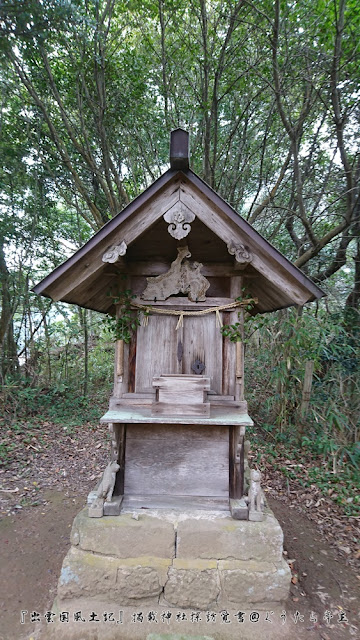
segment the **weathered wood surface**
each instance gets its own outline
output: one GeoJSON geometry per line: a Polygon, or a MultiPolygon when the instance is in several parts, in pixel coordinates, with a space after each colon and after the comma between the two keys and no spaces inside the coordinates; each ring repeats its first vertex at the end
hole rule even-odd
{"type": "Polygon", "coordinates": [[[197,303],[190,301],[188,298],[179,296],[166,300],[166,304],[164,301],[145,301],[139,298],[135,298],[134,302],[136,302],[144,306],[181,309],[192,311],[221,306],[230,304],[234,302],[234,299],[229,297],[223,298],[214,297],[197,303]]]}
{"type": "Polygon", "coordinates": [[[135,392],[153,392],[152,384],[154,376],[158,376],[164,373],[176,373],[177,369],[177,339],[176,324],[178,319],[174,316],[150,316],[148,319],[148,325],[144,327],[138,327],[137,334],[136,375],[135,392]]]}
{"type": "Polygon", "coordinates": [[[128,426],[127,434],[125,484],[125,494],[136,495],[162,495],[166,494],[200,496],[229,496],[229,445],[228,430],[217,427],[212,428],[163,424],[165,425],[155,425],[150,429],[142,425],[128,426]]]}
{"type": "Polygon", "coordinates": [[[205,402],[201,403],[190,403],[185,400],[182,404],[165,402],[156,402],[152,404],[151,413],[152,416],[199,416],[210,417],[210,403],[205,402]]]}
{"type": "Polygon", "coordinates": [[[153,378],[153,385],[156,389],[156,398],[152,406],[152,415],[199,415],[210,416],[210,404],[206,402],[207,396],[207,392],[210,388],[210,379],[203,376],[191,375],[166,375],[153,378]]]}
{"type": "Polygon", "coordinates": [[[309,360],[305,364],[305,371],[303,388],[302,395],[302,400],[300,410],[301,417],[305,416],[308,410],[310,402],[311,394],[312,382],[314,366],[314,362],[309,360]]]}
{"type": "Polygon", "coordinates": [[[230,255],[234,255],[236,263],[235,267],[241,270],[245,268],[252,260],[252,256],[250,252],[246,248],[243,244],[234,242],[234,240],[232,239],[228,242],[227,247],[230,255]]]}
{"type": "MultiPolygon", "coordinates": [[[[302,305],[309,299],[309,292],[296,281],[280,263],[276,262],[270,251],[266,251],[264,246],[262,251],[259,251],[259,247],[255,244],[253,239],[242,234],[236,224],[223,211],[208,200],[205,195],[189,183],[184,181],[180,187],[180,199],[201,221],[215,232],[227,244],[233,237],[238,242],[245,245],[252,254],[252,260],[251,265],[266,278],[273,293],[273,299],[280,292],[274,291],[274,287],[279,290],[288,298],[288,304],[295,303],[302,305]]],[[[263,308],[260,296],[256,290],[254,294],[259,298],[259,309],[263,308]]]]}
{"type": "Polygon", "coordinates": [[[169,417],[164,418],[155,416],[151,416],[151,410],[150,406],[129,406],[119,406],[116,410],[108,411],[100,420],[101,423],[122,423],[126,424],[130,423],[145,424],[151,429],[153,424],[165,424],[202,425],[210,425],[226,427],[230,425],[238,425],[243,427],[242,435],[244,435],[246,426],[252,426],[253,422],[247,413],[241,413],[237,408],[224,406],[219,406],[211,407],[210,412],[210,417],[177,416],[173,418],[169,417]]]}
{"type": "MultiPolygon", "coordinates": [[[[129,345],[125,344],[123,340],[116,340],[115,345],[114,375],[114,387],[113,398],[120,398],[127,389],[129,372],[129,345]]],[[[120,314],[120,307],[116,307],[116,317],[118,318],[120,314]]],[[[128,281],[127,279],[123,282],[123,286],[128,287],[128,281]]]]}
{"type": "Polygon", "coordinates": [[[210,377],[211,383],[211,390],[218,394],[222,393],[222,336],[220,332],[220,328],[216,325],[216,318],[215,313],[198,317],[188,317],[184,318],[184,340],[183,363],[183,372],[187,374],[193,373],[192,366],[196,360],[200,360],[205,366],[203,373],[205,376],[210,377]]]}
{"type": "MultiPolygon", "coordinates": [[[[155,276],[163,274],[168,271],[170,264],[166,261],[153,258],[146,261],[142,259],[140,259],[135,262],[128,262],[126,266],[126,270],[129,275],[133,277],[136,276],[155,276]]],[[[202,273],[206,276],[213,277],[229,277],[235,274],[235,269],[231,264],[224,262],[204,262],[203,263],[202,273]]],[[[194,259],[198,259],[198,252],[196,251],[194,255],[194,259]]]]}
{"type": "MultiPolygon", "coordinates": [[[[110,410],[115,410],[119,407],[124,406],[129,406],[129,407],[138,405],[149,406],[155,401],[155,393],[126,393],[120,398],[112,397],[110,410]]],[[[234,409],[238,409],[239,413],[246,414],[247,412],[247,401],[235,401],[233,396],[227,396],[217,395],[213,395],[208,395],[208,400],[210,403],[210,407],[225,407],[234,409]]]]}
{"type": "Polygon", "coordinates": [[[185,205],[196,217],[191,226],[191,248],[196,250],[195,260],[203,262],[227,263],[229,269],[234,269],[234,261],[228,252],[227,245],[231,242],[230,248],[236,245],[241,248],[241,260],[251,253],[252,260],[243,273],[248,278],[252,278],[253,295],[259,298],[258,311],[268,311],[292,304],[303,304],[309,300],[320,297],[324,294],[303,274],[292,265],[248,224],[190,171],[185,175],[181,173],[175,174],[170,171],[153,184],[121,213],[112,220],[78,252],[35,287],[35,291],[57,300],[61,299],[101,311],[106,311],[112,307],[111,299],[106,295],[112,276],[108,271],[109,264],[101,262],[104,253],[113,246],[125,241],[128,247],[125,260],[126,264],[147,260],[172,259],[177,241],[168,234],[167,225],[162,216],[173,207],[185,205]]]}
{"type": "Polygon", "coordinates": [[[168,224],[168,233],[174,238],[178,240],[186,237],[191,231],[191,223],[195,219],[195,215],[181,202],[179,201],[169,209],[163,217],[168,224]]]}
{"type": "Polygon", "coordinates": [[[123,495],[124,491],[125,456],[126,442],[126,426],[122,424],[113,424],[110,430],[112,437],[112,442],[111,459],[117,461],[120,467],[119,471],[117,473],[113,496],[123,495]]]}
{"type": "Polygon", "coordinates": [[[204,391],[210,390],[210,378],[205,376],[188,374],[168,374],[153,377],[153,386],[159,390],[159,401],[166,402],[175,402],[178,395],[183,402],[187,399],[191,402],[203,402],[204,398],[204,391]]]}
{"type": "MultiPolygon", "coordinates": [[[[239,343],[233,344],[232,347],[232,374],[235,378],[234,382],[235,384],[235,400],[244,400],[243,385],[244,387],[244,373],[243,350],[243,339],[240,348],[239,343]]],[[[231,277],[230,288],[231,296],[235,299],[242,296],[243,278],[239,275],[231,277]]],[[[241,308],[238,308],[230,313],[230,324],[232,325],[239,322],[239,311],[241,314],[241,308]]],[[[243,321],[243,313],[242,316],[241,329],[242,337],[244,332],[243,321]]]]}
{"type": "Polygon", "coordinates": [[[192,302],[203,301],[206,299],[205,294],[210,285],[207,279],[201,274],[202,263],[196,262],[190,263],[188,259],[192,256],[187,246],[181,246],[177,248],[177,256],[172,262],[168,271],[158,276],[147,278],[147,285],[141,295],[141,299],[155,301],[163,301],[170,297],[179,293],[188,293],[188,297],[192,302]]]}
{"type": "MultiPolygon", "coordinates": [[[[168,265],[167,270],[176,253],[178,241],[170,237],[167,231],[167,226],[163,219],[161,218],[147,230],[143,237],[139,237],[129,246],[126,258],[128,263],[132,265],[140,260],[142,262],[146,260],[158,262],[162,260],[166,261],[168,265]]],[[[189,238],[190,246],[195,248],[193,259],[203,263],[227,264],[229,269],[234,269],[234,261],[233,257],[229,255],[226,245],[211,229],[202,223],[199,219],[195,219],[192,225],[191,234],[189,238]]]]}
{"type": "MultiPolygon", "coordinates": [[[[229,339],[224,336],[222,338],[222,394],[225,396],[232,394],[235,399],[235,380],[233,372],[233,368],[234,356],[233,352],[234,350],[233,346],[229,339]]],[[[230,323],[230,312],[223,312],[222,316],[223,324],[228,326],[230,323]]]]}
{"type": "Polygon", "coordinates": [[[219,497],[193,496],[171,496],[163,495],[159,496],[155,495],[126,495],[123,500],[122,507],[122,512],[131,512],[135,510],[142,509],[146,510],[151,509],[160,509],[180,511],[183,512],[203,510],[213,510],[225,512],[229,512],[229,502],[228,498],[219,497]]]}
{"type": "Polygon", "coordinates": [[[179,199],[179,180],[166,186],[160,194],[158,194],[130,216],[115,230],[111,238],[111,244],[107,238],[90,250],[86,257],[86,261],[81,261],[73,267],[72,271],[63,275],[62,279],[52,287],[51,296],[55,301],[66,297],[76,286],[81,285],[88,276],[100,271],[104,266],[102,259],[103,254],[109,247],[125,240],[127,246],[143,233],[179,199]]]}
{"type": "Polygon", "coordinates": [[[123,340],[117,340],[116,343],[116,373],[118,377],[122,377],[124,372],[124,344],[123,340]]]}
{"type": "Polygon", "coordinates": [[[243,496],[243,481],[244,459],[244,436],[239,427],[235,426],[231,426],[229,429],[229,492],[230,498],[239,499],[243,496]]]}
{"type": "Polygon", "coordinates": [[[176,340],[176,372],[179,374],[183,374],[183,363],[184,341],[184,328],[183,323],[178,328],[176,332],[177,333],[176,340]]]}
{"type": "Polygon", "coordinates": [[[127,244],[123,241],[117,245],[113,245],[106,251],[102,257],[102,262],[113,264],[117,262],[119,258],[125,255],[127,250],[127,244]]]}
{"type": "Polygon", "coordinates": [[[134,332],[131,338],[128,351],[128,363],[127,372],[128,376],[127,387],[127,391],[131,393],[136,390],[136,382],[137,360],[137,352],[138,332],[134,332]]]}

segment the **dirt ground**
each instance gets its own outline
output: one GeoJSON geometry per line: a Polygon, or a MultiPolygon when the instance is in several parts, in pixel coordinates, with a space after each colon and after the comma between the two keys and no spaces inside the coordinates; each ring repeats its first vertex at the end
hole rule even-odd
{"type": "MultiPolygon", "coordinates": [[[[68,549],[71,524],[78,511],[85,505],[87,493],[94,485],[107,461],[108,447],[106,432],[103,427],[80,429],[68,435],[56,431],[54,426],[49,442],[34,437],[26,447],[14,453],[14,458],[0,472],[0,546],[1,552],[0,575],[0,640],[22,640],[31,638],[36,627],[29,622],[30,613],[38,612],[42,615],[51,608],[63,559],[68,549]],[[21,611],[27,611],[26,624],[21,624],[21,611]],[[90,460],[88,450],[93,452],[90,460]]],[[[331,529],[326,529],[326,536],[316,521],[308,519],[276,484],[268,482],[268,500],[285,533],[285,556],[291,567],[293,576],[290,597],[285,607],[287,618],[293,622],[288,640],[331,640],[360,639],[360,620],[358,612],[360,599],[360,576],[352,559],[339,551],[331,536],[331,529]]],[[[345,527],[352,542],[354,522],[345,527]]]]}

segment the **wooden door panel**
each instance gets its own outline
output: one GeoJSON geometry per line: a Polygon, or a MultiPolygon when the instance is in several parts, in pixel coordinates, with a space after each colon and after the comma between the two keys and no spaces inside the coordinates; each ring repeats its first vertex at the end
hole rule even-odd
{"type": "Polygon", "coordinates": [[[183,373],[188,374],[193,374],[192,364],[198,359],[206,366],[202,374],[210,378],[210,388],[218,394],[222,394],[222,336],[220,332],[220,328],[216,325],[216,317],[214,313],[198,317],[184,317],[184,338],[183,361],[183,373]]]}
{"type": "Polygon", "coordinates": [[[223,427],[205,426],[155,425],[127,425],[125,477],[125,486],[124,493],[129,495],[160,495],[229,497],[229,440],[228,429],[223,427]]]}
{"type": "Polygon", "coordinates": [[[144,327],[138,327],[137,334],[135,392],[153,392],[152,380],[154,376],[158,376],[162,374],[177,373],[177,363],[176,359],[177,341],[176,329],[177,317],[173,316],[158,316],[154,315],[148,317],[148,324],[144,327]]]}

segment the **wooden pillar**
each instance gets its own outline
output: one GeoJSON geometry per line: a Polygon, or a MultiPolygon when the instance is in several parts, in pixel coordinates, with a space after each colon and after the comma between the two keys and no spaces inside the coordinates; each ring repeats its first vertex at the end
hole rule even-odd
{"type": "MultiPolygon", "coordinates": [[[[223,336],[222,345],[222,395],[235,395],[235,383],[233,369],[234,356],[233,349],[233,345],[227,337],[223,336]]],[[[223,314],[223,325],[229,325],[231,316],[230,312],[224,311],[223,314]]]]}
{"type": "Polygon", "coordinates": [[[117,340],[115,343],[115,353],[114,376],[114,391],[113,393],[114,397],[119,398],[122,396],[123,392],[124,363],[124,344],[123,340],[117,340]]]}
{"type": "Polygon", "coordinates": [[[125,462],[125,452],[126,430],[126,425],[122,424],[113,424],[109,424],[109,429],[111,436],[112,443],[111,444],[111,460],[115,461],[119,464],[120,468],[117,473],[114,495],[123,495],[124,491],[125,462]]]}
{"type": "MultiPolygon", "coordinates": [[[[235,400],[244,400],[244,312],[242,308],[240,310],[240,319],[238,318],[239,310],[238,308],[230,314],[230,324],[234,324],[240,321],[241,327],[240,326],[242,340],[236,343],[236,350],[235,369],[234,373],[235,379],[235,400]]],[[[230,293],[231,297],[235,299],[242,295],[242,286],[243,280],[241,275],[231,276],[230,293]]]]}
{"type": "MultiPolygon", "coordinates": [[[[121,398],[128,390],[128,373],[129,351],[129,345],[125,344],[123,340],[116,340],[115,345],[114,370],[114,384],[113,397],[116,399],[121,398]]],[[[121,311],[121,305],[116,305],[116,318],[119,318],[121,311]]]]}
{"type": "MultiPolygon", "coordinates": [[[[233,519],[247,519],[248,515],[248,511],[247,506],[243,498],[244,486],[244,447],[245,427],[237,426],[229,426],[229,488],[230,508],[233,519]]],[[[230,324],[240,323],[241,340],[236,343],[233,347],[235,354],[233,372],[233,376],[235,383],[235,400],[241,401],[244,400],[244,310],[238,308],[230,313],[230,324]]],[[[243,279],[241,275],[235,275],[231,277],[230,292],[231,297],[235,299],[242,296],[242,291],[243,279]]]]}
{"type": "Polygon", "coordinates": [[[233,499],[238,499],[242,497],[243,493],[243,480],[244,458],[244,428],[237,426],[229,426],[229,443],[230,447],[229,470],[229,497],[233,499]]]}

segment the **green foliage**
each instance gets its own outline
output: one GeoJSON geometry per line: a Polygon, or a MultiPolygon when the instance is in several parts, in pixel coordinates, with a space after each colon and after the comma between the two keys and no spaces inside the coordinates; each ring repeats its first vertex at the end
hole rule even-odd
{"type": "Polygon", "coordinates": [[[135,309],[131,306],[132,300],[136,297],[129,288],[125,290],[121,291],[116,295],[110,295],[113,299],[114,304],[119,305],[117,317],[106,315],[104,322],[106,327],[112,336],[114,340],[122,340],[127,344],[129,343],[133,334],[141,322],[141,315],[148,315],[148,312],[135,309]]]}
{"type": "Polygon", "coordinates": [[[63,424],[65,429],[75,425],[84,424],[98,420],[104,405],[104,394],[106,387],[97,393],[93,392],[91,398],[82,397],[77,393],[65,385],[51,388],[35,387],[30,388],[24,380],[24,386],[8,393],[2,397],[3,418],[15,433],[22,432],[25,438],[30,431],[29,424],[35,428],[38,421],[50,419],[52,423],[63,424]],[[26,418],[26,426],[21,422],[26,418]],[[16,421],[20,421],[18,426],[16,421]]]}
{"type": "Polygon", "coordinates": [[[312,489],[318,487],[323,495],[330,497],[333,502],[341,506],[345,515],[356,517],[360,516],[360,478],[358,470],[360,461],[359,456],[359,451],[355,452],[355,445],[349,448],[356,456],[356,465],[352,464],[351,459],[344,456],[336,471],[332,469],[331,454],[329,460],[329,451],[323,437],[320,433],[316,439],[304,437],[300,449],[296,434],[289,429],[286,435],[279,433],[274,425],[265,425],[258,429],[249,429],[253,450],[257,452],[255,460],[260,466],[265,460],[273,469],[279,471],[296,486],[312,489]]]}
{"type": "MultiPolygon", "coordinates": [[[[317,466],[316,485],[323,478],[325,485],[330,489],[330,479],[339,474],[344,478],[349,474],[353,482],[360,465],[360,450],[358,435],[360,386],[359,373],[360,355],[356,323],[351,332],[349,325],[344,323],[338,309],[333,314],[321,306],[315,315],[310,307],[300,315],[294,310],[275,313],[270,322],[259,333],[256,343],[250,341],[246,358],[247,390],[246,395],[249,401],[251,413],[262,427],[262,434],[266,433],[266,439],[269,455],[275,459],[277,450],[284,448],[286,458],[315,461],[317,466]],[[300,412],[305,366],[307,359],[314,362],[314,375],[309,412],[304,417],[300,412]]],[[[355,507],[356,500],[345,504],[347,514],[355,507]]],[[[309,478],[302,478],[307,487],[309,478]]],[[[347,498],[353,497],[347,492],[347,498]]]]}
{"type": "MultiPolygon", "coordinates": [[[[238,311],[238,317],[239,321],[231,325],[224,325],[221,329],[222,336],[229,338],[231,342],[247,341],[250,337],[252,332],[260,328],[266,322],[265,318],[255,318],[247,314],[244,318],[244,326],[242,325],[241,318],[241,314],[244,312],[238,311]],[[248,332],[250,327],[251,333],[248,332]]],[[[254,299],[248,296],[246,292],[244,291],[242,296],[236,298],[235,300],[242,303],[242,307],[243,311],[250,312],[256,303],[254,299]]]]}

